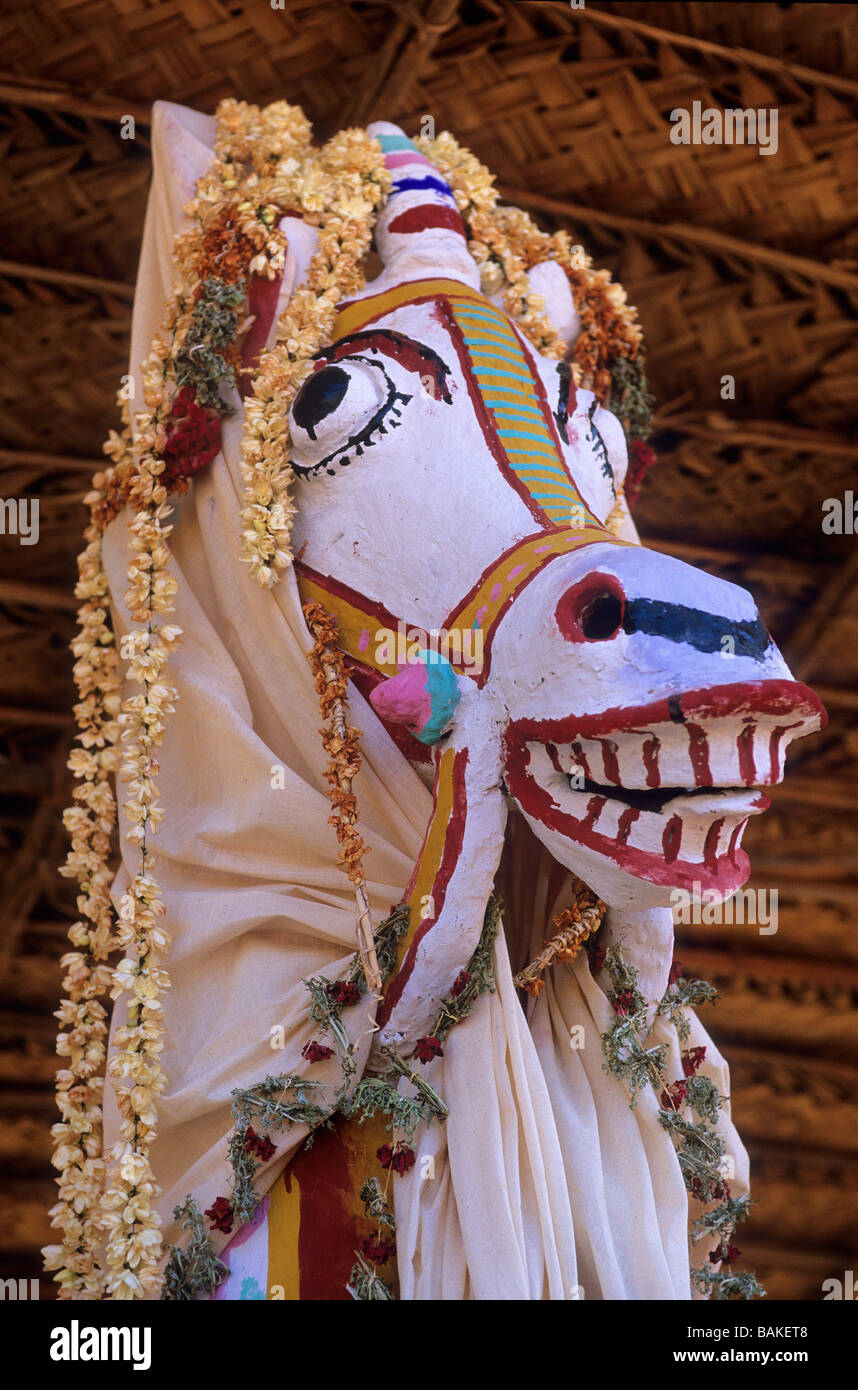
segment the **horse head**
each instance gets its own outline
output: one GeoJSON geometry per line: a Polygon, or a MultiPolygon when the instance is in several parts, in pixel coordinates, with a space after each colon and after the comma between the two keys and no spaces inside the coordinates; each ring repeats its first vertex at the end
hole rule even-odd
{"type": "MultiPolygon", "coordinates": [[[[341,305],[333,340],[296,396],[291,411],[299,587],[334,613],[358,683],[409,757],[434,762],[434,811],[408,892],[412,926],[379,1016],[384,1040],[406,1047],[416,1039],[473,949],[498,863],[510,799],[558,862],[581,877],[612,907],[666,906],[672,889],[697,883],[725,898],[745,881],[750,865],[740,843],[748,820],[770,804],[761,788],[781,780],[787,744],[821,727],[825,714],[815,694],[793,679],[747,591],[640,545],[623,497],[627,447],[621,423],[587,390],[576,388],[568,364],[539,355],[481,283],[451,191],[436,169],[394,125],[374,125],[394,181],[375,231],[384,270],[359,296],[341,305]]],[[[577,316],[561,267],[549,263],[530,272],[556,326],[574,334],[577,316]]]]}

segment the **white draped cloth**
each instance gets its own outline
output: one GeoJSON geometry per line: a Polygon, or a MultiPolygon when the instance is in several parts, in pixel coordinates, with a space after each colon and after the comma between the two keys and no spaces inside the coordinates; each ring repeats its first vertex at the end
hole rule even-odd
{"type": "MultiPolygon", "coordinates": [[[[272,592],[260,589],[239,557],[241,408],[224,426],[222,452],[175,505],[171,566],[179,584],[173,620],[185,633],[168,672],[180,695],[160,757],[160,799],[166,814],[152,845],[172,939],[163,1064],[168,1079],[152,1153],[167,1241],[177,1239],[171,1209],[192,1191],[201,1210],[229,1190],[230,1092],[280,1072],[307,1072],[300,1051],[315,1033],[303,980],[311,975],[343,976],[356,946],[353,891],[336,861],[318,709],[307,658],[311,645],[291,570],[272,592]],[[284,1047],[275,1051],[271,1040],[282,1026],[284,1047]]],[[[454,1029],[428,1078],[450,1108],[445,1125],[419,1128],[413,1147],[434,1159],[434,1176],[422,1181],[416,1169],[395,1184],[399,1277],[403,1299],[685,1299],[690,1296],[687,1197],[673,1145],[657,1120],[658,1097],[648,1088],[633,1112],[623,1083],[605,1072],[599,1038],[616,1016],[583,957],[548,973],[545,990],[525,1014],[515,989],[503,930],[495,950],[496,993],[481,996],[470,1017],[454,1029]]],[[[377,924],[402,897],[431,813],[431,794],[357,691],[350,687],[351,719],[362,731],[363,766],[356,783],[372,917],[377,924]]],[[[197,178],[210,161],[215,122],[190,110],[161,103],[154,109],[154,170],[135,302],[131,367],[141,401],[139,370],[173,284],[172,241],[197,178]]],[[[133,627],[124,604],[127,532],[122,516],[107,529],[105,546],[118,638],[133,627]]],[[[541,880],[520,896],[532,918],[506,923],[518,954],[540,949],[547,912],[566,905],[547,903],[541,880]]],[[[691,1044],[708,1048],[703,1070],[728,1095],[727,1067],[696,1019],[691,1044]]],[[[745,1188],[746,1156],[725,1109],[721,1125],[734,1166],[734,1196],[745,1188]]],[[[273,1182],[307,1131],[295,1128],[259,1180],[263,1190],[273,1182]]],[[[669,1042],[668,1077],[683,1075],[674,1029],[660,1019],[653,1040],[669,1042]]],[[[123,865],[114,888],[116,903],[136,868],[136,849],[123,838],[123,865]]],[[[105,1109],[106,1145],[117,1137],[118,1112],[108,1086],[105,1109]]],[[[287,291],[299,280],[308,257],[289,253],[287,291]]],[[[364,1007],[345,1011],[355,1038],[369,1027],[364,1007]]],[[[313,1080],[338,1079],[334,1059],[312,1069],[313,1080]]],[[[628,940],[627,955],[645,960],[651,942],[628,940]]],[[[658,973],[665,978],[671,950],[657,943],[658,973]]],[[[366,1062],[369,1032],[358,1043],[359,1066],[366,1062]]]]}

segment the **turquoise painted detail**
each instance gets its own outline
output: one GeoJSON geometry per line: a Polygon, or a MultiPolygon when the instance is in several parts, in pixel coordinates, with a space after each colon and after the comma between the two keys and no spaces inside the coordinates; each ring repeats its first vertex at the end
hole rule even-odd
{"type": "Polygon", "coordinates": [[[412,141],[405,136],[400,134],[380,134],[377,137],[384,153],[400,150],[408,150],[418,152],[412,141]]]}
{"type": "Polygon", "coordinates": [[[265,1293],[260,1287],[255,1277],[249,1275],[243,1279],[239,1300],[265,1300],[265,1293]]]}
{"type": "Polygon", "coordinates": [[[431,712],[430,717],[420,732],[415,735],[417,739],[425,744],[434,744],[448,728],[461,696],[455,672],[447,659],[438,651],[426,650],[419,653],[419,658],[427,667],[426,686],[430,701],[431,712]]]}

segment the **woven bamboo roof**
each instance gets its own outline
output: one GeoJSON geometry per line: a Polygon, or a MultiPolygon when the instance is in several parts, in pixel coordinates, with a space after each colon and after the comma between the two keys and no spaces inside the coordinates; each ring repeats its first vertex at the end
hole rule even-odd
{"type": "Polygon", "coordinates": [[[48,1165],[59,953],[75,907],[69,885],[55,874],[66,848],[58,815],[68,796],[64,763],[70,735],[74,563],[84,519],[80,501],[114,415],[113,395],[127,360],[132,291],[150,171],[148,111],[159,97],[211,111],[222,96],[302,104],[322,139],[343,125],[387,117],[413,132],[427,113],[492,167],[506,200],[527,207],[548,230],[562,224],[626,285],[647,333],[658,459],[636,510],[646,540],[751,588],[796,674],[818,688],[829,707],[830,729],[796,749],[786,784],[748,834],[756,885],[780,891],[779,932],[763,937],[752,927],[685,929],[680,959],[722,989],[722,1003],[704,1019],[732,1063],[735,1117],[752,1154],[756,1208],[738,1243],[773,1297],[819,1299],[822,1281],[854,1266],[858,1220],[858,538],[822,533],[821,502],[855,486],[858,260],[858,17],[855,6],[681,3],[510,3],[506,0],[285,1],[283,10],[259,0],[11,0],[0,19],[0,139],[4,148],[0,277],[3,497],[40,497],[40,544],[28,548],[0,536],[0,887],[6,915],[0,942],[0,1153],[8,1180],[0,1220],[0,1276],[35,1276],[53,1194],[48,1165]],[[670,110],[705,105],[778,108],[779,152],[764,158],[752,146],[673,146],[668,138],[670,110]],[[135,116],[135,139],[122,139],[121,117],[135,116]],[[735,377],[735,400],[722,400],[721,378],[735,377]]]}

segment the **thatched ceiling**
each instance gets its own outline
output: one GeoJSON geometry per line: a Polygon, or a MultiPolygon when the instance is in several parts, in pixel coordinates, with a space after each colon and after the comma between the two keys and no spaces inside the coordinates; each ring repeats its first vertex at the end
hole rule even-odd
{"type": "Polygon", "coordinates": [[[682,959],[721,985],[724,1000],[708,1021],[733,1064],[736,1117],[752,1152],[759,1207],[740,1245],[774,1296],[820,1298],[821,1281],[849,1266],[858,1234],[858,891],[855,781],[858,770],[858,539],[822,534],[821,502],[855,485],[858,138],[858,13],[853,6],[679,3],[570,5],[479,0],[369,3],[287,0],[282,11],[261,0],[12,1],[0,19],[0,128],[4,157],[0,278],[4,497],[39,496],[42,537],[34,548],[0,536],[0,876],[7,920],[0,943],[0,1057],[5,1092],[0,1147],[13,1179],[0,1234],[0,1275],[34,1273],[51,1189],[46,1166],[57,957],[74,902],[54,869],[63,856],[64,751],[70,736],[72,587],[86,481],[114,416],[113,395],[127,358],[129,314],[149,173],[148,108],[159,97],[210,110],[223,95],[301,103],[323,138],[344,123],[386,116],[413,131],[428,113],[491,165],[508,200],[525,205],[548,226],[563,224],[625,283],[647,330],[659,458],[636,511],[644,536],[751,588],[798,674],[820,688],[831,713],[831,729],[799,749],[788,782],[748,838],[759,886],[780,889],[780,930],[690,928],[682,959]],[[671,145],[666,116],[698,99],[705,105],[779,108],[779,151],[769,158],[748,147],[671,145]],[[722,375],[735,376],[736,400],[721,400],[722,375]],[[121,116],[135,116],[135,139],[121,139],[121,116]]]}

